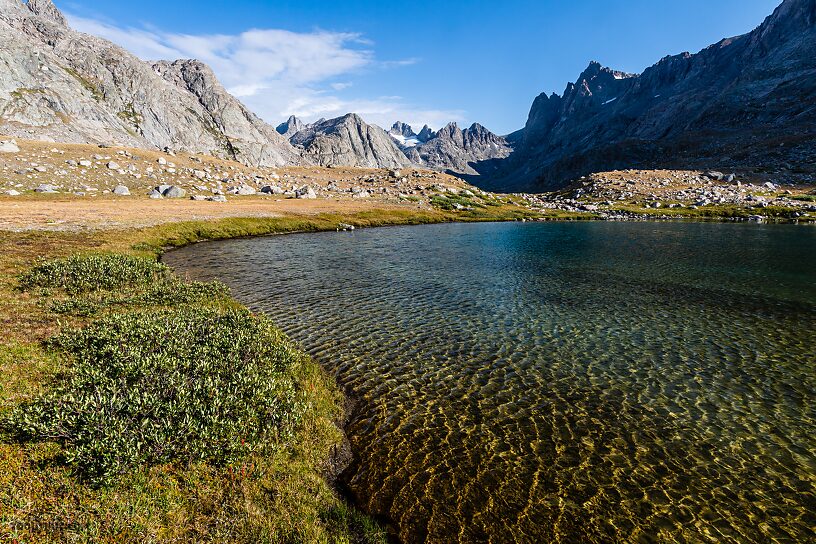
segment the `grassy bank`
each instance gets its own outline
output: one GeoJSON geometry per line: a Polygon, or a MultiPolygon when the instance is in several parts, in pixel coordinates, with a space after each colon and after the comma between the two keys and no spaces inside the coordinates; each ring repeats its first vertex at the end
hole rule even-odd
{"type": "Polygon", "coordinates": [[[329,483],[330,461],[343,436],[335,423],[342,417],[342,397],[332,381],[262,316],[253,316],[233,300],[222,285],[183,282],[155,260],[163,250],[200,241],[277,233],[334,230],[341,221],[359,227],[443,222],[521,219],[527,212],[510,206],[462,213],[440,211],[374,210],[349,216],[331,214],[176,223],[129,231],[0,233],[0,316],[4,332],[0,345],[0,417],[4,421],[0,448],[0,540],[16,542],[384,542],[385,536],[378,526],[339,499],[329,483]]]}

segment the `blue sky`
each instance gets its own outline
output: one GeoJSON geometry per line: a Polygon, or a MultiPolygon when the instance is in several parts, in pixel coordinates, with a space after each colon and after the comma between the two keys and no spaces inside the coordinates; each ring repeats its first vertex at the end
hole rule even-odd
{"type": "Polygon", "coordinates": [[[560,92],[593,60],[622,71],[639,72],[666,55],[698,50],[721,39],[753,30],[782,0],[575,0],[435,1],[393,2],[386,0],[314,1],[194,1],[141,0],[137,2],[101,2],[97,0],[55,0],[75,28],[107,37],[146,59],[195,57],[210,63],[226,87],[266,120],[276,125],[292,112],[308,121],[355,111],[371,122],[386,126],[399,119],[411,123],[418,132],[424,122],[436,128],[451,120],[466,125],[476,121],[503,135],[523,126],[533,98],[541,92],[560,92]]]}

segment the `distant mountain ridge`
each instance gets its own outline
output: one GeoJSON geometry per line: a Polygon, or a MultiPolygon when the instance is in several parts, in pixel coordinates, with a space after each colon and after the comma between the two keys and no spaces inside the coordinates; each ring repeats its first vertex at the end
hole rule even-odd
{"type": "Polygon", "coordinates": [[[593,62],[561,96],[542,94],[533,103],[525,128],[509,137],[515,150],[509,159],[492,164],[498,170],[485,182],[490,189],[539,191],[558,188],[577,177],[596,171],[633,167],[653,168],[702,164],[792,164],[816,160],[816,24],[816,0],[785,0],[757,29],[748,34],[723,40],[694,55],[687,53],[666,57],[639,75],[623,74],[593,62]]]}
{"type": "Polygon", "coordinates": [[[360,116],[352,113],[339,118],[320,121],[310,125],[306,125],[290,137],[290,142],[311,162],[320,166],[354,166],[376,168],[401,168],[413,165],[393,140],[382,128],[365,123],[360,116]]]}
{"type": "Polygon", "coordinates": [[[409,159],[420,166],[454,173],[475,175],[479,173],[478,164],[485,161],[498,160],[508,157],[513,150],[504,138],[494,134],[476,122],[467,129],[460,129],[456,123],[451,123],[431,135],[427,126],[421,132],[422,136],[416,136],[418,144],[404,150],[409,159]]]}
{"type": "Polygon", "coordinates": [[[793,168],[816,159],[816,0],[785,0],[754,32],[723,40],[695,54],[667,56],[641,74],[626,74],[593,62],[562,94],[540,94],[533,102],[525,128],[502,138],[477,123],[463,130],[452,122],[436,132],[426,125],[417,133],[407,124],[398,120],[388,132],[354,114],[307,124],[293,116],[274,129],[227,92],[207,65],[195,60],[145,62],[108,41],[73,31],[51,0],[0,0],[0,125],[0,134],[32,139],[181,150],[234,159],[253,166],[309,165],[381,168],[421,167],[459,174],[491,190],[536,192],[557,189],[585,174],[619,168],[657,168],[730,167],[793,168]]]}

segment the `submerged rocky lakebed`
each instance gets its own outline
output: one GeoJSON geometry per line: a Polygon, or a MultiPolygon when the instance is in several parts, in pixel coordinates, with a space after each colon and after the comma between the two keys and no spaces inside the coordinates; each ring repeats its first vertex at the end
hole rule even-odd
{"type": "Polygon", "coordinates": [[[804,226],[684,223],[593,223],[455,224],[280,236],[199,244],[166,254],[164,261],[195,280],[224,280],[243,304],[272,315],[278,325],[315,357],[356,401],[347,430],[355,458],[342,479],[362,508],[389,521],[403,542],[801,542],[813,539],[816,517],[816,228],[804,226]]]}

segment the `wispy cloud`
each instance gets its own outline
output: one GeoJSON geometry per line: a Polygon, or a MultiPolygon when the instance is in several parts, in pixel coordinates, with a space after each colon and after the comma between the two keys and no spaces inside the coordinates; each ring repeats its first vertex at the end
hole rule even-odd
{"type": "Polygon", "coordinates": [[[337,93],[345,94],[354,85],[350,79],[365,70],[391,69],[418,63],[417,59],[383,61],[376,59],[373,43],[358,33],[318,31],[300,33],[277,29],[251,29],[236,35],[217,34],[205,35],[178,34],[148,27],[122,27],[96,19],[67,14],[71,26],[79,31],[105,38],[121,46],[144,60],[170,60],[193,57],[210,65],[226,88],[267,121],[276,122],[292,114],[303,117],[307,121],[341,115],[352,111],[377,124],[386,125],[398,119],[421,125],[425,123],[435,126],[463,118],[463,112],[436,110],[416,107],[401,97],[340,97],[337,93]]]}

